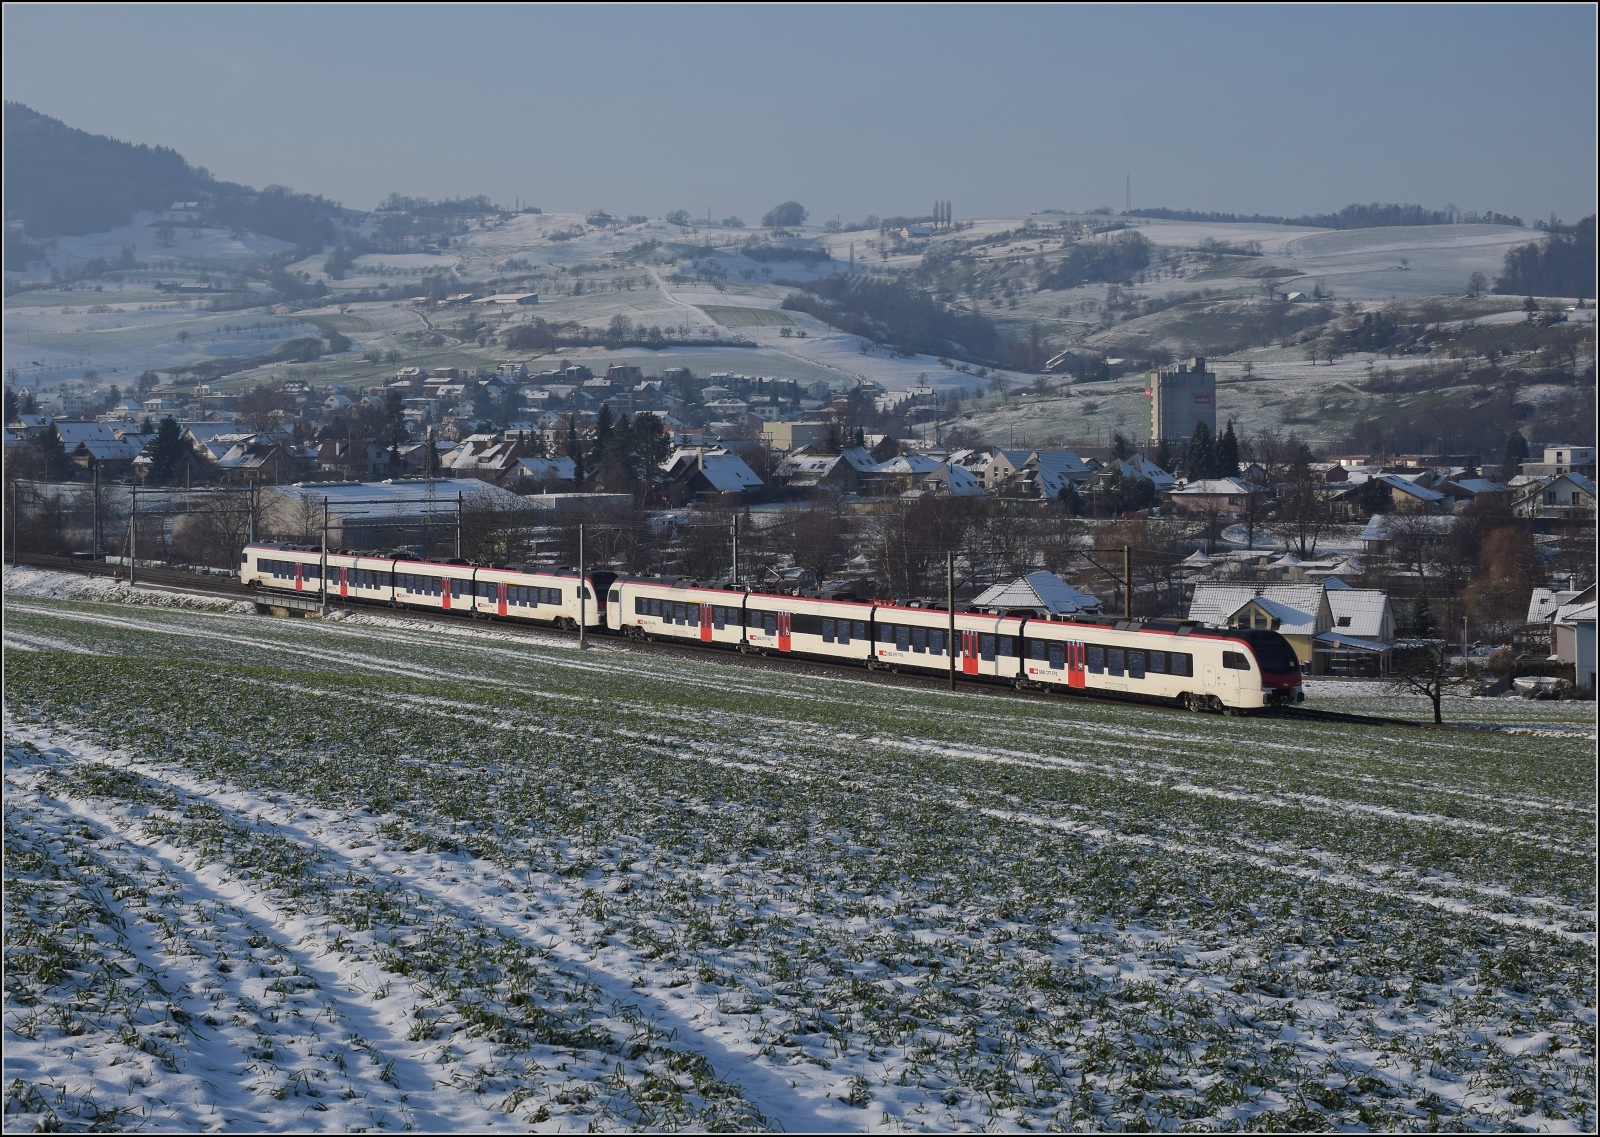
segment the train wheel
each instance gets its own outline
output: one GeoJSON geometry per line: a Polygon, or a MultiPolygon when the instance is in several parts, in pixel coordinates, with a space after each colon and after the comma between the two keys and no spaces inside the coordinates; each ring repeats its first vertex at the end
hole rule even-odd
{"type": "Polygon", "coordinates": [[[1183,701],[1184,705],[1189,711],[1198,713],[1206,710],[1206,701],[1204,697],[1196,695],[1192,693],[1186,693],[1183,697],[1183,701]]]}

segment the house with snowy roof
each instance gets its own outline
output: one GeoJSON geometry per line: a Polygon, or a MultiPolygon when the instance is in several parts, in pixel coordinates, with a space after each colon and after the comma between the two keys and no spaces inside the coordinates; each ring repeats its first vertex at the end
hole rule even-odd
{"type": "Polygon", "coordinates": [[[836,454],[818,453],[806,445],[789,452],[780,462],[773,475],[778,481],[792,488],[803,489],[828,489],[843,492],[854,492],[876,477],[881,466],[864,447],[846,447],[836,454]]]}
{"type": "Polygon", "coordinates": [[[1175,512],[1197,514],[1216,514],[1223,517],[1235,517],[1250,510],[1252,504],[1264,498],[1266,491],[1239,478],[1229,478],[1196,480],[1171,491],[1170,499],[1175,512]]]}
{"type": "Polygon", "coordinates": [[[1096,471],[1096,467],[1084,461],[1076,452],[1069,450],[1002,450],[997,449],[984,469],[984,484],[987,489],[998,496],[1054,501],[1068,485],[1078,485],[1089,480],[1096,471]]]}
{"type": "Polygon", "coordinates": [[[930,494],[938,496],[965,497],[977,497],[988,496],[982,482],[977,474],[963,466],[947,461],[938,464],[935,468],[916,478],[914,488],[906,492],[910,494],[930,494]]]}
{"type": "Polygon", "coordinates": [[[1581,690],[1593,694],[1596,689],[1596,621],[1597,607],[1595,586],[1591,585],[1572,601],[1558,609],[1551,622],[1553,655],[1560,662],[1574,664],[1574,684],[1581,690]]]}
{"type": "Polygon", "coordinates": [[[570,486],[576,474],[576,464],[573,458],[565,456],[556,458],[518,457],[506,485],[521,494],[541,490],[548,492],[551,485],[570,486]]]}
{"type": "Polygon", "coordinates": [[[1055,574],[1041,570],[986,589],[973,599],[970,605],[972,609],[993,614],[1021,614],[1025,612],[1041,617],[1099,613],[1102,604],[1098,598],[1080,591],[1055,574]]]}
{"type": "Polygon", "coordinates": [[[666,489],[669,500],[680,503],[692,498],[723,494],[744,494],[763,488],[764,482],[738,455],[723,447],[698,446],[676,450],[661,466],[666,475],[666,489]]]}
{"type": "Polygon", "coordinates": [[[1177,480],[1174,476],[1140,454],[1136,454],[1128,459],[1113,459],[1108,468],[1113,469],[1123,478],[1149,480],[1159,492],[1166,492],[1176,488],[1177,480]]]}
{"type": "Polygon", "coordinates": [[[1574,471],[1524,485],[1513,500],[1513,510],[1517,516],[1538,520],[1579,520],[1594,517],[1596,512],[1596,484],[1584,475],[1574,471]]]}
{"type": "Polygon", "coordinates": [[[1403,513],[1432,512],[1448,511],[1451,507],[1453,498],[1443,492],[1422,484],[1422,479],[1412,478],[1391,474],[1381,474],[1376,479],[1390,488],[1394,510],[1403,513]]]}
{"type": "Polygon", "coordinates": [[[1395,540],[1429,534],[1436,540],[1441,540],[1451,532],[1459,518],[1454,514],[1427,514],[1402,517],[1388,514],[1374,514],[1359,535],[1364,551],[1370,555],[1382,555],[1388,553],[1395,540]]]}
{"type": "Polygon", "coordinates": [[[1320,584],[1289,584],[1267,585],[1207,581],[1195,583],[1188,616],[1190,620],[1217,627],[1235,627],[1272,630],[1281,633],[1294,649],[1305,671],[1313,671],[1317,661],[1315,637],[1332,629],[1333,620],[1326,589],[1320,584]]]}

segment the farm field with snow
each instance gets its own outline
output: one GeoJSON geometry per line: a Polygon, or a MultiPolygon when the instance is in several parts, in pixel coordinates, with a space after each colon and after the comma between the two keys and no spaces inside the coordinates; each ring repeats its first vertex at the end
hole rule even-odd
{"type": "MultiPolygon", "coordinates": [[[[1210,716],[926,688],[600,645],[582,654],[568,638],[368,616],[320,621],[11,594],[6,601],[6,1126],[194,1129],[1087,1128],[1594,1129],[1595,798],[1592,706],[1479,700],[1454,714],[1512,730],[1452,732],[1210,716]]],[[[1354,686],[1336,700],[1404,705],[1354,686]]]]}

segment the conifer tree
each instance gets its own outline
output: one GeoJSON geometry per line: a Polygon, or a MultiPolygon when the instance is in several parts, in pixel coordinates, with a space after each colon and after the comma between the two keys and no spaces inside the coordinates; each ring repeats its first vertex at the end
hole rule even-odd
{"type": "Polygon", "coordinates": [[[1185,466],[1189,479],[1195,481],[1211,479],[1216,477],[1216,456],[1209,427],[1203,421],[1197,423],[1186,453],[1185,466]]]}
{"type": "Polygon", "coordinates": [[[1234,422],[1230,419],[1223,434],[1217,443],[1215,450],[1217,476],[1225,478],[1238,476],[1239,470],[1239,448],[1234,429],[1234,422]]]}
{"type": "Polygon", "coordinates": [[[188,456],[187,447],[182,438],[181,430],[175,418],[169,415],[161,420],[150,448],[151,463],[149,477],[152,483],[158,485],[172,484],[181,477],[188,456]]]}

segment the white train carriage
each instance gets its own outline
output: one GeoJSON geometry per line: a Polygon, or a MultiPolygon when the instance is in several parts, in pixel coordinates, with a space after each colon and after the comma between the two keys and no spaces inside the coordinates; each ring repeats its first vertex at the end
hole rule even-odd
{"type": "Polygon", "coordinates": [[[1193,709],[1252,709],[1302,700],[1299,665],[1288,643],[1275,633],[1255,636],[1246,630],[1208,629],[1174,621],[1042,620],[1028,620],[1019,678],[1023,683],[1134,699],[1181,703],[1193,709]]]}
{"type": "MultiPolygon", "coordinates": [[[[875,607],[876,637],[872,652],[873,665],[904,670],[948,671],[950,664],[950,615],[947,609],[882,606],[875,607]]],[[[966,677],[1013,680],[1018,676],[1019,646],[1025,622],[1022,618],[958,612],[955,616],[954,648],[957,671],[966,677]]]]}
{"type": "Polygon", "coordinates": [[[612,583],[607,606],[607,628],[625,635],[653,639],[672,639],[730,646],[743,644],[745,592],[732,590],[702,587],[685,583],[619,578],[612,583]]]}
{"type": "Polygon", "coordinates": [[[322,585],[322,550],[281,544],[255,544],[246,546],[241,558],[241,581],[244,585],[288,591],[320,593],[322,585]]]}
{"type": "Polygon", "coordinates": [[[768,654],[808,656],[836,660],[865,663],[871,658],[873,605],[865,602],[819,599],[776,594],[752,593],[745,598],[745,641],[750,649],[768,654]]]}
{"type": "Polygon", "coordinates": [[[490,566],[476,568],[474,580],[473,612],[490,617],[532,621],[577,630],[581,619],[589,628],[603,628],[606,622],[604,586],[613,576],[607,573],[590,574],[582,583],[586,590],[585,596],[579,597],[580,582],[576,572],[559,570],[539,571],[490,566]]]}
{"type": "Polygon", "coordinates": [[[329,555],[330,595],[335,595],[342,599],[386,604],[392,602],[395,558],[347,554],[329,555]]]}
{"type": "Polygon", "coordinates": [[[394,563],[394,602],[400,606],[470,615],[475,610],[474,567],[465,565],[398,559],[394,563]]]}

